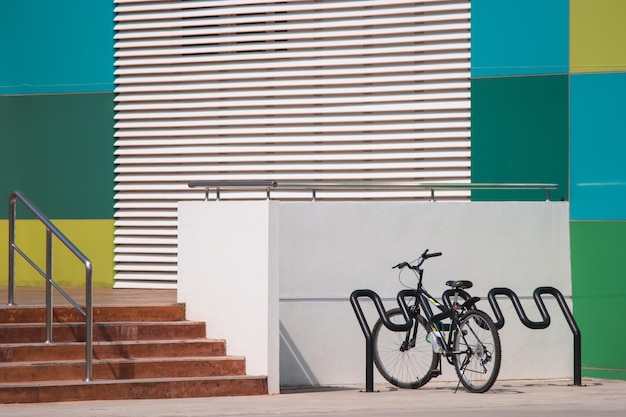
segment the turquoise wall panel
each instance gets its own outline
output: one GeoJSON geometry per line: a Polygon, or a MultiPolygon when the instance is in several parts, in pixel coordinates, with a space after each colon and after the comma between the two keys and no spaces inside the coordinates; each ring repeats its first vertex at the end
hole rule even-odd
{"type": "Polygon", "coordinates": [[[626,220],[626,73],[605,73],[599,74],[571,75],[571,219],[576,220],[626,220]]]}
{"type": "Polygon", "coordinates": [[[61,1],[41,0],[6,0],[0,2],[0,94],[26,94],[72,92],[110,92],[114,90],[113,63],[113,0],[65,0],[61,1]]]}
{"type": "Polygon", "coordinates": [[[569,0],[472,0],[471,59],[471,73],[473,77],[525,74],[541,74],[568,73],[569,63],[569,0]]]}
{"type": "Polygon", "coordinates": [[[55,219],[112,219],[114,214],[113,203],[114,170],[113,149],[113,93],[83,93],[44,95],[0,96],[0,199],[6,203],[0,205],[0,219],[7,218],[7,202],[11,190],[20,189],[49,217],[55,219]]]}
{"type": "MultiPolygon", "coordinates": [[[[472,183],[559,183],[559,189],[551,192],[550,198],[554,200],[568,199],[568,124],[568,75],[563,75],[541,76],[481,78],[472,79],[471,133],[472,137],[471,169],[472,183]]],[[[490,191],[474,190],[472,194],[472,200],[540,200],[545,198],[545,191],[490,191]]]]}

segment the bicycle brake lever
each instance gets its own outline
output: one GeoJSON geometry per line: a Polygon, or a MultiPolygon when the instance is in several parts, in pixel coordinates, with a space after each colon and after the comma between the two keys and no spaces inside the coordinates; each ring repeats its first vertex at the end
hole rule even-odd
{"type": "Polygon", "coordinates": [[[393,267],[392,268],[392,269],[397,268],[402,269],[407,266],[409,266],[410,265],[406,262],[402,262],[398,264],[393,267]]]}

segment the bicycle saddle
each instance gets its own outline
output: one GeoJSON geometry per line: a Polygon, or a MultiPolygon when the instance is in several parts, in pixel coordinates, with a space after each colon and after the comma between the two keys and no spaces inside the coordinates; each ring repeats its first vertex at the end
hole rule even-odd
{"type": "Polygon", "coordinates": [[[451,287],[454,289],[467,289],[472,288],[473,284],[471,281],[466,280],[462,280],[454,281],[451,280],[446,282],[446,285],[451,287]]]}

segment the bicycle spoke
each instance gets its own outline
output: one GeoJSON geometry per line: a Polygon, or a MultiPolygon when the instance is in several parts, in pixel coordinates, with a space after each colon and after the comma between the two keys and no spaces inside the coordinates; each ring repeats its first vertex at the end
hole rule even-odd
{"type": "MultiPolygon", "coordinates": [[[[430,344],[425,341],[426,328],[424,319],[418,315],[419,324],[417,328],[418,334],[414,334],[415,327],[409,332],[393,332],[386,328],[379,319],[373,329],[374,347],[374,359],[376,367],[385,379],[396,386],[404,388],[416,388],[423,385],[430,380],[432,370],[437,362],[437,357],[433,352],[430,344]]],[[[400,309],[395,309],[388,312],[390,319],[394,322],[405,322],[400,309]]]]}
{"type": "Polygon", "coordinates": [[[470,392],[485,392],[493,385],[499,372],[501,354],[499,337],[495,326],[489,317],[482,311],[475,310],[465,314],[455,333],[454,348],[454,365],[461,382],[470,392]]]}

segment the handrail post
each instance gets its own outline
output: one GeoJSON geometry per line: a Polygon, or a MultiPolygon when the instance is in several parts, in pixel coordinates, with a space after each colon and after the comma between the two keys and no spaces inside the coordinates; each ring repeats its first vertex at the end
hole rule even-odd
{"type": "Polygon", "coordinates": [[[93,352],[93,296],[92,273],[92,267],[90,262],[85,266],[87,267],[86,274],[86,310],[85,314],[86,326],[86,341],[85,339],[86,346],[86,350],[85,354],[86,358],[86,369],[85,382],[92,381],[93,376],[92,374],[93,352]]]}
{"type": "Polygon", "coordinates": [[[8,227],[9,235],[9,242],[8,265],[8,306],[15,306],[15,230],[16,208],[16,198],[12,195],[9,201],[9,211],[8,209],[9,223],[8,227]]]}
{"type": "Polygon", "coordinates": [[[52,233],[50,229],[46,227],[46,285],[45,289],[46,295],[46,339],[45,343],[49,344],[52,343],[52,326],[53,306],[52,299],[53,301],[52,290],[52,271],[53,267],[52,262],[52,233]]]}

